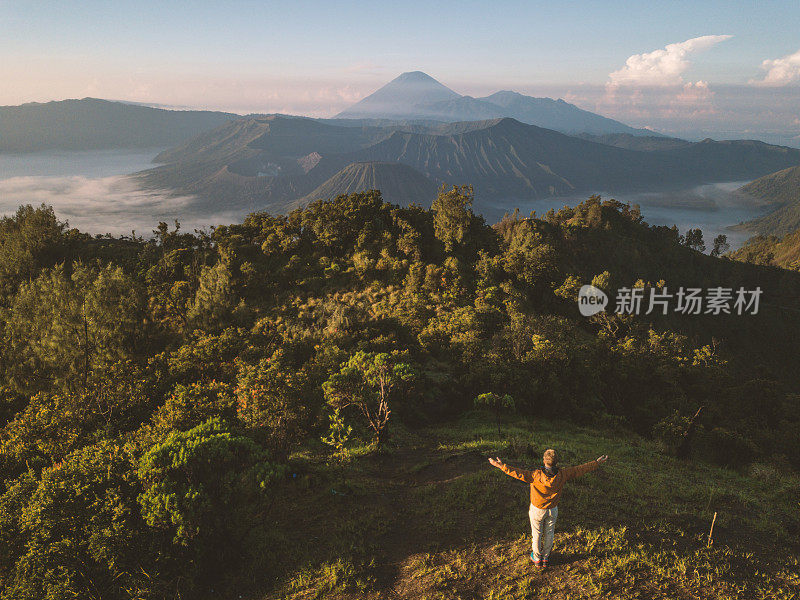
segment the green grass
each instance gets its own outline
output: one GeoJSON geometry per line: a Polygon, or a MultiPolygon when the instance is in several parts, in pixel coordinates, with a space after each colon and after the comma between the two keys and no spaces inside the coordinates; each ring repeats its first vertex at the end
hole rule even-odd
{"type": "Polygon", "coordinates": [[[398,430],[385,452],[369,454],[361,450],[343,465],[328,467],[323,457],[310,453],[295,454],[300,483],[288,484],[281,490],[269,517],[254,529],[254,559],[243,566],[237,581],[249,581],[248,589],[235,592],[251,598],[465,598],[778,598],[800,598],[798,551],[800,478],[758,464],[741,472],[681,462],[661,454],[653,443],[637,437],[561,423],[522,420],[506,427],[500,439],[490,418],[475,412],[458,422],[417,431],[398,430]],[[491,468],[485,458],[496,455],[513,464],[534,466],[547,446],[559,448],[565,464],[577,464],[607,452],[612,458],[601,470],[569,483],[562,497],[554,551],[562,560],[545,572],[535,571],[530,562],[527,486],[491,468]],[[713,512],[718,512],[713,546],[706,543],[713,512]]]}

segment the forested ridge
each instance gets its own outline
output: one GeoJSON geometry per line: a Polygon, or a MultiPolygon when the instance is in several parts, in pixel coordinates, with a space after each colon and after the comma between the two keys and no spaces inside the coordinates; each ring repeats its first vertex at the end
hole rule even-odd
{"type": "Polygon", "coordinates": [[[69,228],[47,207],[25,207],[0,221],[0,473],[0,586],[3,598],[201,598],[257,552],[265,580],[274,580],[283,549],[278,534],[265,527],[256,543],[247,537],[253,522],[266,515],[289,522],[298,518],[291,505],[272,506],[278,491],[309,483],[296,477],[298,455],[312,453],[337,464],[354,451],[379,454],[396,432],[445,425],[477,407],[490,409],[495,418],[545,418],[614,429],[618,436],[635,435],[657,440],[665,453],[738,469],[763,460],[789,472],[800,467],[799,322],[800,273],[702,254],[700,234],[646,224],[636,208],[593,196],[576,207],[525,218],[515,213],[492,226],[471,211],[471,188],[443,188],[431,209],[387,204],[376,190],[317,202],[282,217],[253,212],[243,222],[193,234],[161,222],[152,238],[93,236],[69,228]],[[764,291],[758,315],[623,315],[609,310],[587,319],[578,314],[576,291],[587,282],[611,293],[621,287],[759,287],[764,291]],[[683,441],[700,406],[688,450],[683,441]]]}

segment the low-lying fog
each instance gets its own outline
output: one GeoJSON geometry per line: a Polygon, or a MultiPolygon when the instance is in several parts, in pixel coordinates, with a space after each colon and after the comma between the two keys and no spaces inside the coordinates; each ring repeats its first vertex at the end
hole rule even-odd
{"type": "MultiPolygon", "coordinates": [[[[92,233],[129,234],[133,229],[140,235],[149,236],[159,221],[179,220],[185,231],[239,221],[246,215],[241,211],[197,214],[190,196],[176,197],[161,191],[140,189],[126,174],[152,167],[152,160],[161,149],[79,152],[45,153],[16,155],[0,154],[0,214],[12,214],[19,205],[44,203],[53,206],[60,219],[68,221],[70,226],[92,233]]],[[[717,234],[725,233],[733,248],[738,247],[753,234],[749,232],[729,231],[727,227],[763,214],[763,208],[733,192],[745,182],[728,182],[700,186],[682,191],[613,195],[618,200],[640,205],[645,219],[652,224],[677,225],[682,233],[695,226],[703,229],[707,247],[717,234]]],[[[572,197],[561,197],[509,204],[512,208],[517,205],[525,216],[534,209],[541,216],[548,210],[576,204],[589,195],[583,194],[572,197]]],[[[480,203],[489,222],[496,222],[508,209],[508,205],[480,203]]],[[[609,194],[600,193],[606,199],[609,194]]]]}
{"type": "Polygon", "coordinates": [[[234,222],[244,216],[238,213],[193,214],[191,206],[193,198],[189,196],[177,197],[162,191],[141,189],[125,175],[153,167],[152,159],[163,149],[127,150],[22,154],[16,155],[0,154],[0,215],[13,213],[20,205],[29,204],[37,206],[43,203],[53,206],[59,219],[68,221],[69,225],[90,233],[130,234],[133,229],[138,235],[149,236],[160,221],[172,222],[179,219],[183,230],[190,231],[218,224],[234,222]]]}

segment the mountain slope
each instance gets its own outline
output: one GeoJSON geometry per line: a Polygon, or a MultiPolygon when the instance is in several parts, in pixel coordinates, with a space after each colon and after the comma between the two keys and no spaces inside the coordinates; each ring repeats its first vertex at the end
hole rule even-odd
{"type": "Polygon", "coordinates": [[[412,107],[416,106],[457,99],[459,95],[423,72],[415,71],[404,73],[379,89],[339,114],[336,118],[385,118],[389,119],[406,118],[413,113],[412,107]]]}
{"type": "Polygon", "coordinates": [[[622,123],[582,109],[561,99],[537,98],[510,91],[501,91],[480,99],[504,110],[502,116],[511,117],[521,122],[568,133],[579,133],[584,132],[592,134],[625,133],[636,135],[654,136],[659,134],[649,130],[636,129],[622,123]]]}
{"type": "Polygon", "coordinates": [[[311,119],[278,115],[244,118],[200,135],[177,147],[164,151],[155,158],[158,163],[186,163],[212,161],[220,165],[248,159],[257,156],[265,160],[298,159],[311,153],[329,154],[351,152],[374,143],[391,134],[391,130],[375,127],[338,127],[311,119]]]}
{"type": "Polygon", "coordinates": [[[437,184],[410,166],[398,163],[361,162],[350,164],[298,202],[298,205],[304,205],[311,201],[319,199],[326,200],[340,195],[377,189],[381,191],[383,199],[391,203],[405,206],[412,203],[428,207],[437,194],[437,184]]]}
{"type": "Polygon", "coordinates": [[[731,258],[752,264],[776,266],[794,270],[800,270],[800,228],[782,238],[774,235],[758,235],[751,238],[741,248],[730,254],[731,258]]]}
{"type": "Polygon", "coordinates": [[[640,152],[598,144],[506,118],[487,122],[478,127],[449,135],[414,134],[395,132],[388,138],[355,154],[358,160],[401,162],[411,165],[435,180],[472,182],[475,186],[477,198],[494,199],[536,198],[586,190],[616,192],[676,186],[747,178],[752,172],[768,172],[773,166],[800,163],[800,151],[751,142],[704,142],[666,151],[640,152]]]}
{"type": "Polygon", "coordinates": [[[635,135],[626,133],[593,134],[587,133],[579,133],[576,137],[603,144],[631,150],[644,151],[673,150],[671,149],[682,148],[690,146],[693,143],[686,140],[664,136],[655,136],[635,135]]]}
{"type": "Polygon", "coordinates": [[[464,121],[475,121],[491,119],[507,116],[503,108],[485,101],[468,96],[462,96],[457,98],[428,104],[417,105],[413,110],[412,115],[419,119],[431,119],[449,122],[464,121]]]}
{"type": "Polygon", "coordinates": [[[565,194],[581,188],[591,180],[601,187],[617,180],[617,170],[613,165],[626,163],[624,181],[644,170],[646,160],[637,154],[565,136],[556,132],[527,125],[508,119],[489,121],[484,127],[450,135],[415,134],[396,132],[386,139],[355,154],[360,160],[400,162],[410,165],[436,180],[454,182],[470,182],[474,184],[477,198],[531,198],[565,194]]]}
{"type": "Polygon", "coordinates": [[[0,107],[0,152],[32,152],[48,150],[63,150],[78,151],[111,148],[155,148],[173,146],[240,116],[223,112],[167,110],[90,98],[0,107]]]}
{"type": "Polygon", "coordinates": [[[794,202],[800,202],[800,166],[797,166],[764,176],[742,187],[741,191],[764,201],[780,205],[787,205],[794,202]]]}
{"type": "Polygon", "coordinates": [[[800,228],[800,165],[764,176],[740,188],[741,192],[756,198],[770,205],[774,209],[769,214],[746,223],[745,227],[763,234],[783,236],[800,228]]]}
{"type": "MultiPolygon", "coordinates": [[[[447,124],[380,127],[343,127],[310,119],[274,116],[240,119],[217,128],[157,157],[167,165],[138,174],[147,187],[172,189],[181,194],[195,194],[208,206],[268,208],[272,212],[285,212],[351,163],[393,163],[410,167],[434,182],[473,183],[479,212],[489,205],[511,208],[519,201],[578,193],[618,193],[656,189],[669,189],[717,181],[744,180],[800,163],[800,151],[750,141],[734,142],[669,143],[666,150],[639,151],[601,144],[519,122],[509,118],[447,124]]],[[[347,176],[320,190],[318,194],[352,191],[347,176]]],[[[420,185],[413,184],[407,200],[390,194],[394,203],[417,201],[420,185]]]]}
{"type": "Polygon", "coordinates": [[[228,123],[158,155],[155,160],[165,165],[135,175],[145,187],[172,190],[177,194],[198,196],[198,203],[205,208],[267,209],[274,212],[282,212],[295,205],[290,202],[306,195],[350,162],[338,155],[353,152],[391,134],[391,130],[374,127],[337,127],[310,119],[274,115],[270,116],[244,118],[228,123]]]}
{"type": "Polygon", "coordinates": [[[709,180],[724,181],[732,181],[759,177],[776,170],[775,165],[784,165],[778,169],[796,166],[800,161],[800,150],[786,147],[767,144],[756,140],[718,140],[706,139],[700,142],[663,151],[657,154],[667,157],[678,157],[690,166],[698,173],[706,173],[709,180]]]}

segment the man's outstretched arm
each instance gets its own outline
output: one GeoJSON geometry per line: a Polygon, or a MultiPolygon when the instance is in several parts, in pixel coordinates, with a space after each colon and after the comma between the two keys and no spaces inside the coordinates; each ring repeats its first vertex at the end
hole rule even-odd
{"type": "Polygon", "coordinates": [[[565,481],[581,476],[598,468],[603,463],[608,460],[608,455],[603,455],[594,460],[581,465],[571,467],[567,467],[563,469],[565,481]]]}
{"type": "Polygon", "coordinates": [[[532,478],[533,472],[531,471],[520,469],[516,469],[505,464],[498,458],[489,458],[489,463],[493,466],[499,469],[508,475],[530,484],[533,480],[532,478]]]}

